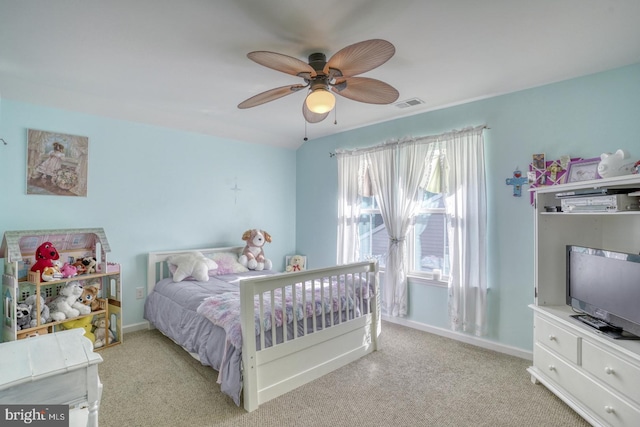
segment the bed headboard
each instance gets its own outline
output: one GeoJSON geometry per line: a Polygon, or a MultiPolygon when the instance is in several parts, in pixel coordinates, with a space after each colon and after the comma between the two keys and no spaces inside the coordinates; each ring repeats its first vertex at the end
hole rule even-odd
{"type": "Polygon", "coordinates": [[[169,276],[169,272],[165,261],[171,256],[184,253],[197,251],[206,255],[211,253],[230,252],[241,254],[245,246],[241,246],[237,247],[210,248],[186,249],[172,251],[152,252],[148,253],[147,292],[148,296],[153,290],[158,281],[169,276]]]}

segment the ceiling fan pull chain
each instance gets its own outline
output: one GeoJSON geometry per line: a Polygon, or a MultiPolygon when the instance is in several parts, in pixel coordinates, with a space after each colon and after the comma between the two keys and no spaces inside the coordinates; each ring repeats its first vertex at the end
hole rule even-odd
{"type": "Polygon", "coordinates": [[[334,109],[334,125],[337,125],[337,102],[334,109]]]}
{"type": "Polygon", "coordinates": [[[304,128],[305,128],[303,141],[307,142],[306,141],[308,140],[307,135],[307,122],[308,121],[304,120],[304,128]]]}

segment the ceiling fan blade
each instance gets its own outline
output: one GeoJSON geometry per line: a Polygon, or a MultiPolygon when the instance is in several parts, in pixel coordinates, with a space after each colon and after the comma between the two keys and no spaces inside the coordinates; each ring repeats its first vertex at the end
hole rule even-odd
{"type": "Polygon", "coordinates": [[[320,114],[312,112],[313,111],[309,110],[306,104],[306,97],[303,103],[303,115],[305,119],[308,123],[317,123],[322,121],[327,117],[330,112],[331,111],[324,113],[320,114]]]}
{"type": "Polygon", "coordinates": [[[332,84],[332,91],[346,98],[365,103],[376,104],[389,104],[394,102],[398,99],[399,95],[398,91],[393,87],[386,83],[375,79],[363,77],[351,77],[337,80],[335,84],[332,84]]]}
{"type": "Polygon", "coordinates": [[[379,39],[373,39],[353,44],[342,49],[332,56],[324,67],[324,73],[332,77],[336,77],[343,76],[348,77],[364,73],[381,65],[391,58],[395,52],[395,47],[390,42],[379,39]]]}
{"type": "Polygon", "coordinates": [[[307,77],[316,77],[316,71],[308,64],[296,58],[278,53],[266,51],[255,51],[247,54],[247,57],[257,63],[266,67],[296,76],[307,77]]]}
{"type": "Polygon", "coordinates": [[[247,99],[239,104],[237,108],[244,109],[254,107],[280,98],[288,95],[298,91],[308,86],[306,85],[299,84],[295,85],[290,85],[272,89],[266,91],[247,99]]]}

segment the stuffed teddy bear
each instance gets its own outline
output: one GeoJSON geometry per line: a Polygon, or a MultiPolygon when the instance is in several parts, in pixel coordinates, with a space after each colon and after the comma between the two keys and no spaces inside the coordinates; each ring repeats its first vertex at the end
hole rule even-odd
{"type": "Polygon", "coordinates": [[[68,283],[59,291],[59,295],[51,301],[47,303],[50,311],[50,316],[53,321],[59,321],[80,316],[80,311],[72,306],[82,294],[83,289],[79,282],[73,281],[68,283]]]}
{"type": "Polygon", "coordinates": [[[97,260],[93,257],[84,257],[82,260],[82,264],[84,265],[86,274],[91,274],[96,273],[96,268],[97,260]]]}
{"type": "Polygon", "coordinates": [[[101,347],[114,341],[115,337],[113,333],[109,328],[108,322],[105,317],[101,317],[93,320],[94,332],[95,338],[94,347],[97,348],[101,347]]]}
{"type": "Polygon", "coordinates": [[[16,309],[16,329],[19,330],[26,329],[30,327],[31,319],[31,313],[32,309],[31,306],[23,302],[24,303],[18,303],[16,309]]]}
{"type": "Polygon", "coordinates": [[[171,256],[167,259],[167,263],[171,266],[175,266],[175,271],[173,271],[173,282],[180,282],[188,277],[192,277],[198,281],[209,281],[209,270],[216,270],[218,267],[215,261],[206,257],[201,252],[188,252],[188,253],[171,256]]]}
{"type": "MultiPolygon", "coordinates": [[[[31,306],[32,316],[30,326],[34,327],[38,326],[37,319],[35,314],[37,309],[37,295],[34,294],[26,298],[24,302],[30,306],[31,306]]],[[[40,295],[40,326],[50,321],[50,312],[49,308],[45,303],[45,299],[40,295]]]]}
{"type": "Polygon", "coordinates": [[[625,175],[633,173],[635,161],[630,159],[630,154],[625,150],[619,149],[614,154],[608,153],[604,153],[600,155],[601,160],[597,167],[598,175],[603,178],[619,176],[625,175]]]}
{"type": "Polygon", "coordinates": [[[43,274],[45,267],[53,267],[53,261],[59,259],[59,254],[57,250],[51,242],[43,242],[37,249],[35,255],[36,262],[34,264],[30,269],[34,272],[39,271],[41,275],[43,274]]]}
{"type": "Polygon", "coordinates": [[[238,259],[239,263],[251,270],[255,270],[259,271],[264,269],[269,270],[272,268],[272,262],[264,256],[263,245],[272,241],[271,236],[263,230],[251,229],[244,232],[242,240],[247,241],[242,253],[238,259]]]}
{"type": "Polygon", "coordinates": [[[84,336],[88,338],[93,344],[95,341],[95,336],[92,331],[93,327],[92,321],[94,316],[86,316],[84,317],[59,324],[60,328],[64,330],[68,330],[78,328],[84,329],[84,336]]]}
{"type": "Polygon", "coordinates": [[[83,287],[82,293],[78,300],[71,306],[77,309],[82,314],[88,314],[92,311],[99,309],[99,303],[97,299],[98,298],[99,290],[96,286],[88,285],[83,287]]]}
{"type": "Polygon", "coordinates": [[[294,255],[289,258],[289,263],[286,267],[286,272],[293,272],[304,271],[305,269],[305,261],[303,256],[299,255],[294,255]]]}

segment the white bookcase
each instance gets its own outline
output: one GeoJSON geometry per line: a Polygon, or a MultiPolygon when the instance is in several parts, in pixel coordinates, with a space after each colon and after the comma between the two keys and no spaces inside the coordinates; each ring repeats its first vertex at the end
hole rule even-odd
{"type": "Polygon", "coordinates": [[[534,382],[543,384],[594,426],[640,426],[640,341],[615,340],[605,336],[569,317],[574,313],[566,303],[566,245],[576,245],[632,253],[640,252],[640,211],[612,212],[546,212],[545,206],[558,206],[561,202],[555,197],[556,193],[587,188],[640,188],[640,174],[535,188],[535,299],[531,307],[534,312],[534,336],[533,365],[528,370],[534,382]]]}

